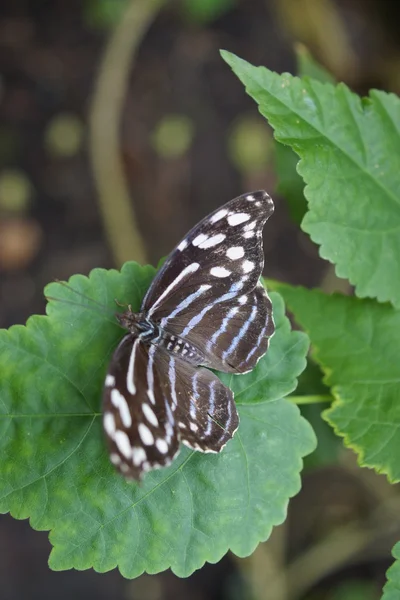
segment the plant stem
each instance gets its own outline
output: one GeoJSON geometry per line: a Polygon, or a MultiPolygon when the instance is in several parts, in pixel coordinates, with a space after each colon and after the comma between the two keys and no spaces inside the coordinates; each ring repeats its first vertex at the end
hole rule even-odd
{"type": "Polygon", "coordinates": [[[315,395],[295,396],[291,396],[287,399],[298,405],[311,404],[315,404],[323,402],[333,402],[333,396],[326,394],[328,395],[315,395]]]}
{"type": "Polygon", "coordinates": [[[147,263],[144,243],[137,224],[135,214],[122,164],[120,146],[120,118],[125,97],[131,68],[138,48],[148,28],[164,0],[132,0],[112,33],[108,42],[101,62],[90,109],[90,152],[95,181],[98,192],[98,200],[105,230],[115,264],[119,266],[129,259],[143,263],[147,263]]]}

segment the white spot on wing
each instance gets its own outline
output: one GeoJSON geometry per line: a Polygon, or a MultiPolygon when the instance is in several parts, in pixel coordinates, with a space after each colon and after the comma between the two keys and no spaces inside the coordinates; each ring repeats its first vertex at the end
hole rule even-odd
{"type": "Polygon", "coordinates": [[[244,226],[243,230],[245,231],[249,231],[253,230],[256,226],[257,222],[256,221],[252,221],[244,226]]]}
{"type": "Polygon", "coordinates": [[[248,273],[252,271],[253,270],[255,265],[254,264],[253,262],[246,260],[243,262],[242,269],[244,273],[248,273]]]}
{"type": "MultiPolygon", "coordinates": [[[[215,389],[216,381],[212,381],[210,385],[209,407],[208,411],[209,415],[213,415],[214,414],[215,406],[215,389]]],[[[212,418],[208,415],[208,421],[206,431],[205,429],[204,435],[207,436],[211,433],[212,426],[214,422],[212,418]]]]}
{"type": "Polygon", "coordinates": [[[168,452],[168,445],[164,439],[163,439],[160,438],[156,440],[155,444],[160,453],[165,454],[168,452]]]}
{"type": "MultiPolygon", "coordinates": [[[[162,318],[160,323],[161,327],[165,327],[165,325],[169,320],[173,318],[181,312],[186,309],[202,294],[206,291],[212,287],[208,284],[204,284],[199,287],[197,291],[194,292],[188,296],[181,302],[178,305],[168,316],[162,318]]],[[[169,349],[171,348],[173,344],[170,341],[166,348],[169,349]]],[[[171,336],[171,341],[175,340],[175,336],[171,336]]]]}
{"type": "Polygon", "coordinates": [[[136,395],[136,388],[134,380],[134,368],[136,352],[137,347],[139,342],[139,338],[137,338],[134,343],[132,347],[127,375],[126,382],[128,391],[132,395],[136,395]]]}
{"type": "Polygon", "coordinates": [[[115,434],[116,428],[115,419],[113,414],[109,412],[104,413],[103,422],[104,429],[109,437],[113,439],[115,434]]]}
{"type": "Polygon", "coordinates": [[[240,246],[236,246],[238,247],[230,247],[226,252],[227,257],[232,260],[236,260],[241,258],[244,256],[245,252],[244,253],[244,248],[240,246]]]}
{"type": "Polygon", "coordinates": [[[144,423],[140,423],[138,427],[138,431],[141,439],[144,444],[147,445],[153,445],[154,443],[154,439],[153,435],[150,430],[144,423]]]}
{"type": "Polygon", "coordinates": [[[153,390],[148,389],[150,390],[147,390],[147,395],[151,403],[154,404],[156,403],[153,391],[153,390]]]}
{"type": "Polygon", "coordinates": [[[255,232],[251,230],[252,231],[246,231],[243,235],[244,238],[247,239],[254,237],[255,233],[255,232]]]}
{"type": "Polygon", "coordinates": [[[209,222],[213,224],[214,223],[220,220],[227,215],[228,211],[229,210],[223,209],[221,209],[212,216],[210,218],[209,222]]]}
{"type": "Polygon", "coordinates": [[[189,425],[190,430],[193,432],[197,432],[198,430],[198,426],[194,422],[190,422],[189,425]]]}
{"type": "Polygon", "coordinates": [[[234,306],[229,310],[227,315],[224,318],[220,327],[212,336],[208,341],[206,347],[208,351],[211,351],[212,347],[215,343],[219,336],[227,330],[228,325],[230,321],[238,311],[240,307],[234,306]]]}
{"type": "Polygon", "coordinates": [[[125,432],[121,431],[117,431],[115,435],[115,439],[114,440],[120,452],[127,458],[131,458],[132,454],[132,449],[128,435],[125,432]]]}
{"type": "Polygon", "coordinates": [[[105,381],[105,386],[107,387],[111,387],[115,385],[115,378],[113,375],[107,374],[105,381]]]}
{"type": "Polygon", "coordinates": [[[246,213],[232,213],[228,215],[227,220],[229,224],[229,225],[234,226],[238,225],[249,220],[250,219],[250,215],[246,213]]]}
{"type": "Polygon", "coordinates": [[[193,239],[192,244],[194,246],[199,246],[199,245],[207,240],[209,236],[203,233],[201,233],[193,239]]]}
{"type": "Polygon", "coordinates": [[[175,386],[176,384],[175,363],[175,359],[171,357],[170,360],[168,373],[170,382],[172,401],[173,407],[176,407],[178,403],[177,399],[175,386]]]}
{"type": "Polygon", "coordinates": [[[219,244],[225,239],[226,235],[221,233],[218,234],[213,236],[200,243],[198,246],[201,249],[207,249],[215,246],[219,244]]]}
{"type": "Polygon", "coordinates": [[[139,447],[134,447],[132,450],[132,461],[135,466],[139,466],[142,462],[146,460],[146,454],[143,448],[139,447]]]}
{"type": "Polygon", "coordinates": [[[185,239],[180,242],[180,243],[177,247],[177,249],[181,251],[185,250],[188,245],[188,243],[186,239],[185,239]]]}
{"type": "Polygon", "coordinates": [[[148,318],[153,313],[155,309],[170,292],[173,289],[178,285],[180,281],[190,274],[198,270],[201,264],[197,263],[191,263],[183,269],[180,273],[167,287],[158,298],[148,311],[148,318]]]}
{"type": "Polygon", "coordinates": [[[248,298],[246,295],[241,296],[238,300],[239,304],[243,305],[244,304],[247,302],[248,298]]]}
{"type": "Polygon", "coordinates": [[[159,427],[159,423],[157,418],[153,410],[149,405],[144,403],[142,406],[142,410],[144,415],[150,424],[151,424],[156,427],[159,427]]]}
{"type": "Polygon", "coordinates": [[[230,275],[231,273],[232,272],[228,270],[223,267],[212,267],[210,270],[210,274],[216,277],[220,278],[224,278],[230,275]]]}
{"type": "Polygon", "coordinates": [[[110,459],[113,465],[119,465],[121,462],[121,458],[119,454],[115,453],[111,453],[110,455],[110,459]]]}
{"type": "MultiPolygon", "coordinates": [[[[225,301],[230,300],[236,296],[238,292],[243,286],[247,278],[244,277],[241,281],[234,282],[229,289],[227,293],[218,298],[212,303],[207,304],[200,313],[198,313],[190,320],[188,324],[185,328],[182,333],[182,337],[186,337],[189,332],[197,325],[201,322],[206,313],[210,310],[216,305],[225,301]]],[[[190,356],[193,355],[193,352],[188,355],[190,356]]]]}
{"type": "MultiPolygon", "coordinates": [[[[166,438],[168,442],[172,439],[173,433],[174,431],[172,426],[170,422],[166,422],[165,427],[166,434],[166,438]]],[[[172,416],[171,414],[170,417],[172,416]]]]}
{"type": "Polygon", "coordinates": [[[251,324],[254,320],[256,316],[257,312],[257,304],[255,304],[252,309],[251,315],[244,324],[237,335],[234,338],[228,349],[223,352],[222,357],[224,361],[228,357],[236,348],[240,341],[245,335],[251,324]]]}
{"type": "Polygon", "coordinates": [[[265,325],[260,332],[257,341],[248,355],[244,361],[242,361],[241,365],[244,364],[249,361],[256,351],[258,351],[260,345],[262,340],[265,336],[266,331],[269,324],[269,318],[268,318],[265,325]]]}
{"type": "Polygon", "coordinates": [[[118,389],[114,388],[111,392],[111,401],[114,406],[119,410],[120,417],[123,424],[125,428],[129,428],[132,424],[132,420],[129,408],[125,398],[119,391],[118,389]]]}
{"type": "Polygon", "coordinates": [[[154,378],[153,369],[154,355],[156,348],[153,344],[150,348],[148,353],[149,357],[147,368],[147,382],[148,386],[147,395],[151,403],[155,405],[154,388],[154,378]]]}

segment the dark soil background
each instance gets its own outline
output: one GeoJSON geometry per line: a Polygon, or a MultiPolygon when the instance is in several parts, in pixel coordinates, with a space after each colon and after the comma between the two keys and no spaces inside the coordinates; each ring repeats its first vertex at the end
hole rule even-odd
{"type": "MultiPolygon", "coordinates": [[[[149,262],[156,264],[201,217],[240,193],[265,187],[276,200],[276,212],[265,228],[266,276],[308,286],[340,286],[305,234],[291,220],[286,200],[274,192],[277,183],[272,135],[238,81],[218,54],[223,47],[254,63],[279,71],[297,72],[294,42],[304,42],[317,60],[360,94],[373,87],[400,92],[398,28],[400,9],[395,1],[232,0],[199,2],[168,2],[157,11],[135,57],[121,116],[121,154],[131,200],[149,262]],[[161,150],[154,139],[167,115],[184,115],[192,131],[185,152],[173,155],[161,150]],[[236,134],[242,118],[265,132],[264,159],[252,169],[235,158],[252,139],[236,134]],[[338,21],[330,21],[332,10],[338,21]]],[[[66,279],[74,273],[88,273],[93,267],[117,267],[111,241],[99,207],[97,184],[91,166],[89,139],[89,112],[103,53],[128,0],[0,0],[0,327],[25,322],[31,313],[44,313],[43,285],[55,279],[66,279]]],[[[322,427],[320,451],[305,471],[303,490],[291,503],[289,519],[252,558],[241,561],[229,555],[216,565],[208,565],[184,581],[169,572],[126,582],[117,571],[101,575],[92,571],[52,573],[46,564],[50,548],[47,533],[31,531],[28,521],[19,522],[5,515],[0,518],[0,600],[94,599],[155,600],[190,598],[197,599],[350,600],[378,598],[391,560],[390,549],[400,533],[393,524],[372,535],[342,564],[340,557],[331,569],[322,568],[299,593],[293,584],[279,596],[271,597],[262,577],[278,557],[276,568],[293,579],[302,557],[313,564],[311,549],[338,527],[352,523],[368,530],[380,496],[389,494],[384,479],[367,472],[360,475],[353,458],[322,427]]],[[[318,409],[306,416],[318,419],[318,409]]]]}

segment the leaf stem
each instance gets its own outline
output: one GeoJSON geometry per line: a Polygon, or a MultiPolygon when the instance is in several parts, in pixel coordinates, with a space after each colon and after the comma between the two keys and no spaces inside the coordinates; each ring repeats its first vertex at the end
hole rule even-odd
{"type": "Polygon", "coordinates": [[[328,395],[313,395],[295,396],[291,396],[287,399],[298,405],[311,404],[315,404],[323,402],[333,402],[333,396],[326,394],[328,395]]]}

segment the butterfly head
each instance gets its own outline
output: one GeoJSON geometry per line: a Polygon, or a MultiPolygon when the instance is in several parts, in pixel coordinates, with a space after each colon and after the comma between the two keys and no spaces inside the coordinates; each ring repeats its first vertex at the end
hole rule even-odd
{"type": "Polygon", "coordinates": [[[122,313],[117,313],[116,317],[120,325],[131,333],[132,333],[139,337],[142,341],[151,339],[158,336],[158,327],[148,319],[143,312],[135,313],[133,312],[131,306],[129,305],[127,310],[122,313]]]}

